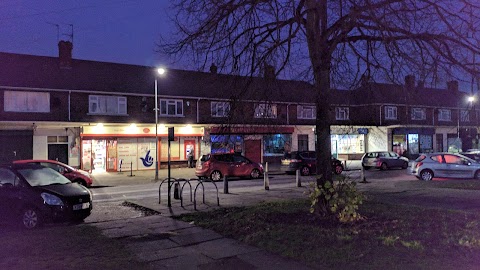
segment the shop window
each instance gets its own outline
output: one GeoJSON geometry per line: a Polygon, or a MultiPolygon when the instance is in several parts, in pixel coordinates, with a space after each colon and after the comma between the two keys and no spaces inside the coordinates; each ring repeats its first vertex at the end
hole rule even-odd
{"type": "Polygon", "coordinates": [[[461,110],[461,122],[467,122],[471,121],[469,119],[469,111],[467,110],[461,110]]]}
{"type": "Polygon", "coordinates": [[[349,108],[347,107],[336,107],[335,110],[336,120],[349,120],[349,108]]]}
{"type": "Polygon", "coordinates": [[[211,153],[242,153],[243,149],[242,144],[243,146],[243,137],[239,135],[212,135],[210,136],[211,142],[211,153]]]}
{"type": "Polygon", "coordinates": [[[264,154],[267,155],[284,155],[289,149],[291,144],[291,140],[292,140],[291,134],[276,134],[272,135],[266,135],[263,137],[264,147],[264,154]]]}
{"type": "Polygon", "coordinates": [[[65,143],[69,142],[68,141],[68,136],[58,136],[58,142],[65,143]]]}
{"type": "Polygon", "coordinates": [[[316,111],[314,106],[303,106],[299,105],[298,107],[297,105],[297,118],[300,119],[315,119],[316,117],[316,111]]]}
{"type": "Polygon", "coordinates": [[[182,117],[183,115],[183,102],[182,100],[172,99],[161,99],[160,102],[160,115],[163,116],[171,116],[182,117]]]}
{"type": "Polygon", "coordinates": [[[414,155],[419,154],[419,135],[417,134],[408,134],[408,151],[410,155],[414,155]]]}
{"type": "Polygon", "coordinates": [[[255,113],[254,117],[257,118],[277,118],[277,108],[276,104],[255,104],[255,113]]]}
{"type": "Polygon", "coordinates": [[[89,95],[89,114],[113,115],[127,115],[127,97],[111,96],[89,95]]]}
{"type": "Polygon", "coordinates": [[[57,141],[57,136],[47,136],[47,142],[50,143],[56,143],[57,141]]]}
{"type": "Polygon", "coordinates": [[[332,144],[331,147],[333,153],[344,154],[365,153],[364,140],[364,134],[340,134],[338,135],[331,135],[331,140],[332,144]]]}
{"type": "Polygon", "coordinates": [[[50,93],[46,92],[37,92],[15,91],[4,91],[4,112],[31,112],[46,113],[50,112],[50,93]]]}
{"type": "Polygon", "coordinates": [[[230,110],[230,103],[228,102],[211,102],[211,116],[214,117],[228,117],[230,110]]]}
{"type": "Polygon", "coordinates": [[[438,120],[441,121],[451,121],[451,110],[447,109],[439,109],[438,112],[438,120]]]}
{"type": "Polygon", "coordinates": [[[397,107],[395,106],[385,106],[385,119],[396,120],[397,118],[397,107]]]}
{"type": "Polygon", "coordinates": [[[424,108],[412,108],[411,113],[411,119],[414,120],[425,120],[426,118],[426,109],[424,108]]]}

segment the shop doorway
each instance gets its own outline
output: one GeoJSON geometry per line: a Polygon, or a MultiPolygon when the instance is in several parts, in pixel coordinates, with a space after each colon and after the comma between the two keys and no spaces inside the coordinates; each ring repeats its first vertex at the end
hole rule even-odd
{"type": "Polygon", "coordinates": [[[83,169],[89,171],[102,172],[106,171],[107,165],[107,153],[106,140],[83,140],[82,143],[82,163],[83,169]]]}
{"type": "Polygon", "coordinates": [[[245,156],[249,159],[255,162],[262,162],[261,157],[262,155],[261,140],[246,140],[244,141],[245,145],[245,149],[244,147],[245,152],[245,156]]]}
{"type": "Polygon", "coordinates": [[[49,144],[48,147],[48,159],[51,160],[55,160],[63,163],[68,164],[68,144],[49,144]]]}

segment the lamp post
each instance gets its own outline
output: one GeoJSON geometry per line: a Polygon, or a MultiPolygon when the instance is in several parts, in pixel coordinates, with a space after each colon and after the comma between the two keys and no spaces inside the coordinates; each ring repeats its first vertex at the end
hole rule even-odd
{"type": "MultiPolygon", "coordinates": [[[[156,143],[155,162],[155,180],[158,180],[159,163],[158,160],[158,86],[157,75],[155,78],[155,110],[154,108],[155,114],[155,133],[156,143]]],[[[163,68],[159,68],[156,70],[159,75],[163,75],[165,73],[165,69],[163,68]]]]}

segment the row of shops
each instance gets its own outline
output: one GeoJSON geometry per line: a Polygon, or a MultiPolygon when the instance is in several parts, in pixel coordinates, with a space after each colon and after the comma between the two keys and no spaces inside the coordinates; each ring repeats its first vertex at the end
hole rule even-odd
{"type": "MultiPolygon", "coordinates": [[[[161,168],[167,164],[169,153],[171,162],[187,165],[187,152],[192,152],[195,160],[205,154],[230,152],[242,154],[254,161],[263,162],[279,162],[285,153],[296,150],[315,150],[315,130],[310,126],[276,128],[275,130],[263,128],[236,128],[228,131],[212,128],[185,126],[174,126],[174,140],[168,142],[168,128],[159,125],[156,133],[155,126],[106,126],[96,125],[65,129],[38,129],[33,132],[33,143],[31,156],[35,159],[54,159],[88,171],[108,171],[155,170],[155,161],[159,159],[161,168]],[[158,148],[155,140],[158,139],[158,148]]],[[[366,151],[382,151],[389,150],[412,159],[424,152],[444,151],[455,152],[478,147],[478,137],[476,129],[428,128],[419,128],[355,127],[332,127],[331,143],[332,155],[343,160],[358,160],[366,151]]],[[[12,155],[11,159],[19,159],[20,157],[12,155]]],[[[28,140],[28,136],[23,136],[28,140]]]]}

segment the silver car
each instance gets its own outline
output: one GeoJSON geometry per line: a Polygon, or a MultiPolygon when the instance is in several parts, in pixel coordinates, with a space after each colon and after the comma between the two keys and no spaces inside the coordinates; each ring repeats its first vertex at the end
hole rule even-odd
{"type": "Polygon", "coordinates": [[[415,160],[410,169],[410,173],[414,175],[420,180],[431,181],[434,177],[455,178],[469,178],[480,179],[480,163],[478,163],[472,159],[460,154],[448,153],[429,153],[427,154],[422,154],[415,160]]]}
{"type": "Polygon", "coordinates": [[[396,167],[398,168],[407,169],[409,164],[409,160],[405,157],[403,157],[394,152],[384,151],[379,151],[375,152],[368,152],[363,155],[362,160],[362,164],[363,168],[367,169],[374,168],[385,170],[396,167]]]}

